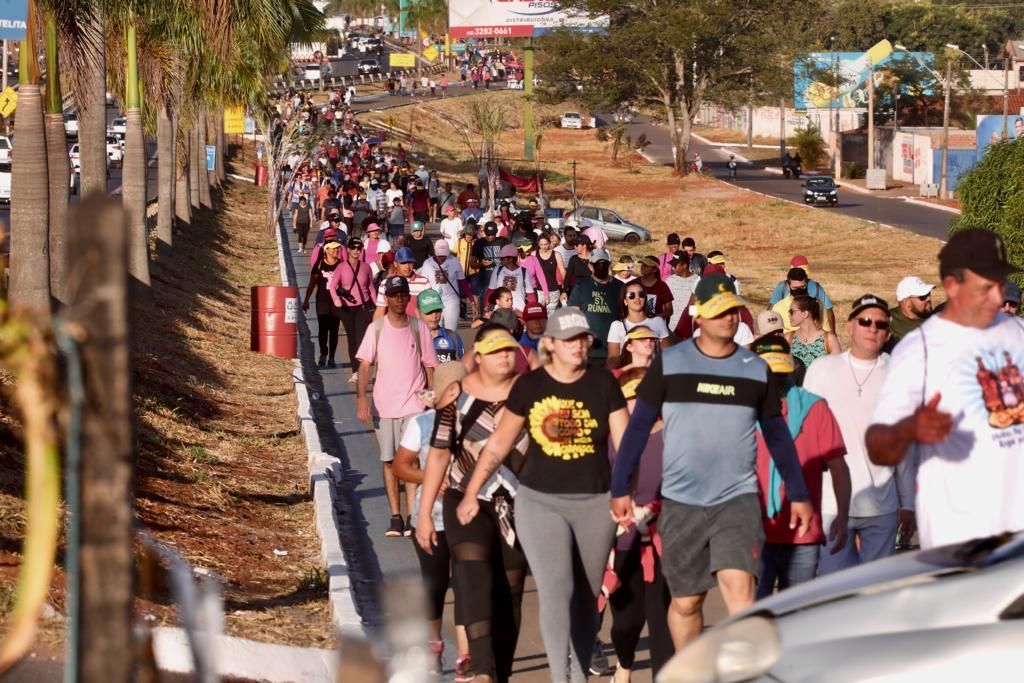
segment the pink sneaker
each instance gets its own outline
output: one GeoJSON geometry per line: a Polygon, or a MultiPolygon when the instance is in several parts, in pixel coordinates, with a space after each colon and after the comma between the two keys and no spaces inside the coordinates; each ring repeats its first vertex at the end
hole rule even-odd
{"type": "Polygon", "coordinates": [[[428,644],[431,651],[436,657],[432,673],[435,676],[440,676],[444,669],[444,664],[443,655],[444,645],[443,641],[430,641],[428,644]]]}

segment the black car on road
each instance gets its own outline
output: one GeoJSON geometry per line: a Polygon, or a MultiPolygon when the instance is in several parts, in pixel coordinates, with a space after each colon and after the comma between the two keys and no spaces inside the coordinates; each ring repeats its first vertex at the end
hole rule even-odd
{"type": "Polygon", "coordinates": [[[835,206],[838,201],[838,186],[832,177],[826,176],[811,176],[806,178],[803,186],[805,203],[811,205],[821,203],[826,203],[831,206],[835,206]]]}

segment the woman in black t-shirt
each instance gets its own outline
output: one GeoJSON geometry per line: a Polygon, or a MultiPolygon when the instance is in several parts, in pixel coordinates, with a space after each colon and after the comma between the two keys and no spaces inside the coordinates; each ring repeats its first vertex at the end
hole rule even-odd
{"type": "Polygon", "coordinates": [[[319,366],[332,368],[336,366],[335,355],[338,343],[340,319],[340,309],[335,305],[328,286],[334,272],[341,262],[340,258],[341,242],[330,241],[325,244],[322,257],[318,258],[311,271],[309,282],[303,303],[303,311],[308,310],[310,297],[316,290],[316,309],[318,324],[319,357],[318,362],[319,366]]]}
{"type": "Polygon", "coordinates": [[[456,513],[463,525],[475,518],[480,507],[475,495],[512,449],[516,435],[526,427],[531,440],[519,478],[520,485],[516,501],[516,530],[536,582],[539,597],[541,629],[553,681],[585,680],[598,628],[597,597],[616,526],[607,513],[610,485],[609,436],[617,447],[628,422],[627,405],[617,381],[604,367],[588,367],[588,356],[593,337],[583,313],[577,307],[566,307],[552,313],[541,341],[542,367],[525,374],[514,385],[505,404],[505,413],[481,454],[456,513]],[[573,673],[567,670],[571,642],[573,673]]]}

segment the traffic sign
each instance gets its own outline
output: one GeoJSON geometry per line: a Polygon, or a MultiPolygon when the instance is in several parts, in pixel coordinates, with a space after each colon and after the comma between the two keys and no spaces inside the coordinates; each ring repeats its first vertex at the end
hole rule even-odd
{"type": "Polygon", "coordinates": [[[213,145],[206,145],[205,149],[206,151],[206,163],[207,171],[212,171],[216,170],[216,147],[213,145]]]}
{"type": "Polygon", "coordinates": [[[15,110],[17,105],[18,95],[16,91],[11,87],[7,87],[0,95],[0,116],[5,117],[9,117],[15,110]]]}

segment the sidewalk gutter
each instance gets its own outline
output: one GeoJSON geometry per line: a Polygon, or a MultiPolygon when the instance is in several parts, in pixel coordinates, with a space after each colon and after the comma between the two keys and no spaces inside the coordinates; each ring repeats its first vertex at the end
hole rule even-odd
{"type": "MultiPolygon", "coordinates": [[[[297,398],[297,415],[308,453],[309,479],[315,510],[317,530],[321,540],[321,551],[329,582],[329,599],[333,624],[341,634],[368,635],[368,627],[357,607],[356,585],[341,543],[342,535],[349,536],[354,532],[345,528],[338,511],[343,512],[350,507],[350,502],[343,499],[341,483],[344,477],[342,462],[324,451],[312,409],[312,401],[321,399],[320,395],[311,389],[304,374],[301,360],[296,360],[292,376],[297,398]]],[[[276,232],[282,286],[297,286],[287,260],[289,249],[284,234],[284,222],[281,221],[276,232]]]]}

